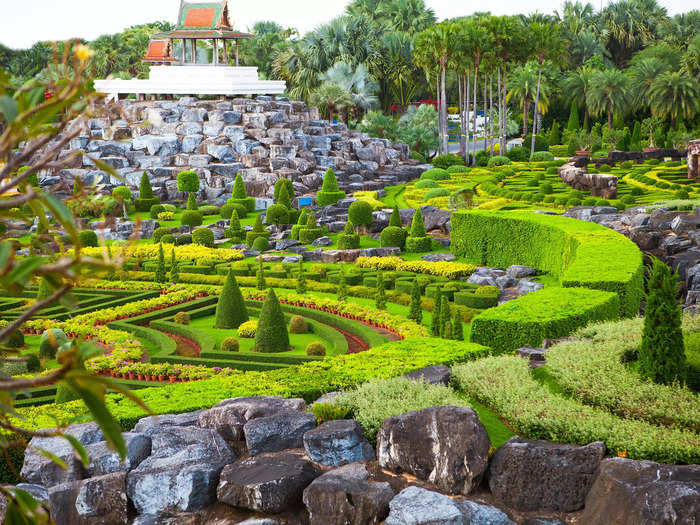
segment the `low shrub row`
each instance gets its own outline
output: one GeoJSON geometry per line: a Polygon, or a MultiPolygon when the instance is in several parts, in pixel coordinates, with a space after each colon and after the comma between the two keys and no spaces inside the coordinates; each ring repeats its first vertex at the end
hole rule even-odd
{"type": "Polygon", "coordinates": [[[471,275],[475,269],[475,265],[456,262],[431,262],[418,260],[412,261],[406,261],[398,257],[358,257],[355,262],[355,265],[360,268],[371,268],[384,271],[388,270],[403,271],[444,277],[448,279],[457,279],[471,275]]]}
{"type": "Polygon", "coordinates": [[[582,445],[601,440],[612,453],[618,452],[634,459],[646,459],[666,463],[698,463],[700,459],[700,435],[690,431],[653,425],[643,421],[623,419],[607,412],[552,393],[532,377],[528,361],[516,356],[501,356],[488,358],[458,366],[453,368],[453,382],[458,388],[499,413],[509,424],[514,431],[531,439],[541,439],[582,445]]]}

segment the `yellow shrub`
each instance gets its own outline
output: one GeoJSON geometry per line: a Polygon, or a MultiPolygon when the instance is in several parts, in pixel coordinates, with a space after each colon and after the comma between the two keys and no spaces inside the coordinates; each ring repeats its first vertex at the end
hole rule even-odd
{"type": "Polygon", "coordinates": [[[258,320],[251,320],[241,324],[238,329],[238,336],[244,338],[253,338],[255,337],[258,324],[258,320]]]}

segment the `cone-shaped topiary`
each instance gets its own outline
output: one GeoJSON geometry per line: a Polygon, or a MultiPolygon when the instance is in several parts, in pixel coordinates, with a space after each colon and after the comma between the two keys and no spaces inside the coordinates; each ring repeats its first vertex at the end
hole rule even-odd
{"type": "Polygon", "coordinates": [[[323,181],[322,189],[318,191],[316,197],[317,205],[322,206],[326,206],[337,202],[346,197],[345,192],[341,191],[339,188],[335,174],[332,168],[328,168],[324,176],[323,181]]]}
{"type": "Polygon", "coordinates": [[[274,185],[273,196],[274,200],[279,200],[280,191],[283,186],[286,187],[287,193],[290,198],[294,196],[294,188],[293,184],[291,180],[286,178],[281,178],[276,181],[274,185]]]}
{"type": "Polygon", "coordinates": [[[421,291],[420,284],[417,279],[414,279],[411,292],[411,299],[408,318],[414,321],[419,324],[422,322],[422,318],[423,314],[421,304],[421,291]]]}
{"type": "Polygon", "coordinates": [[[442,338],[449,339],[451,335],[451,324],[452,322],[450,309],[449,302],[447,295],[443,295],[441,300],[440,317],[440,335],[442,338]]]}
{"type": "Polygon", "coordinates": [[[339,302],[346,302],[348,295],[348,288],[346,280],[345,272],[343,263],[340,267],[339,286],[338,284],[337,295],[339,302]]]}
{"type": "Polygon", "coordinates": [[[171,258],[170,277],[170,281],[174,283],[179,283],[179,269],[177,260],[176,260],[174,248],[171,251],[171,258]]]}
{"type": "Polygon", "coordinates": [[[235,178],[232,190],[232,197],[235,199],[243,199],[247,198],[246,186],[244,182],[240,173],[238,173],[235,178]]]}
{"type": "Polygon", "coordinates": [[[452,334],[452,338],[456,340],[460,340],[460,341],[464,339],[463,326],[461,316],[459,311],[455,307],[455,314],[453,320],[452,334]]]}
{"type": "Polygon", "coordinates": [[[258,258],[259,263],[257,272],[256,273],[256,286],[258,290],[264,290],[266,286],[266,282],[263,265],[262,254],[258,258]]]}
{"type": "Polygon", "coordinates": [[[355,233],[354,224],[348,220],[344,226],[344,230],[342,234],[338,236],[338,248],[342,250],[355,249],[359,248],[360,244],[360,238],[359,234],[355,233]]]}
{"type": "Polygon", "coordinates": [[[382,310],[386,310],[386,294],[383,276],[383,272],[378,272],[377,275],[376,287],[375,300],[376,308],[382,310]]]}
{"type": "Polygon", "coordinates": [[[317,227],[317,221],[314,213],[309,213],[307,218],[307,222],[306,224],[307,228],[311,229],[317,227]]]}
{"type": "Polygon", "coordinates": [[[299,294],[305,294],[307,291],[306,279],[303,264],[303,258],[299,258],[299,263],[296,287],[296,292],[299,294]]]}
{"type": "Polygon", "coordinates": [[[281,185],[278,195],[277,204],[283,205],[286,209],[291,209],[292,207],[291,197],[289,193],[286,185],[281,185]]]}
{"type": "Polygon", "coordinates": [[[294,240],[298,240],[299,234],[299,230],[306,227],[306,223],[308,219],[308,213],[307,208],[302,208],[299,214],[299,216],[296,224],[292,226],[290,238],[294,240]]]}
{"type": "Polygon", "coordinates": [[[441,311],[441,292],[438,291],[437,297],[434,301],[434,307],[432,312],[431,325],[431,335],[435,337],[439,337],[441,330],[441,311]]]}
{"type": "Polygon", "coordinates": [[[351,221],[347,221],[344,227],[343,233],[347,235],[355,234],[355,230],[354,225],[351,221]]]}
{"type": "Polygon", "coordinates": [[[571,104],[569,117],[567,125],[567,132],[575,132],[579,130],[580,124],[578,108],[577,101],[574,99],[571,104]]]}
{"type": "Polygon", "coordinates": [[[152,187],[149,178],[145,170],[142,174],[140,181],[139,194],[139,198],[144,199],[150,199],[154,197],[152,187]]]}
{"type": "Polygon", "coordinates": [[[186,209],[189,210],[198,210],[198,206],[197,201],[195,194],[196,193],[189,193],[187,201],[186,209]]]}
{"type": "Polygon", "coordinates": [[[641,374],[660,384],[669,384],[676,380],[683,383],[685,379],[686,365],[686,360],[681,322],[681,308],[676,299],[678,291],[678,280],[677,273],[672,273],[669,267],[660,260],[655,258],[651,264],[646,301],[642,341],[639,352],[639,369],[641,374]]]}
{"type": "Polygon", "coordinates": [[[261,311],[255,338],[255,345],[254,350],[258,352],[281,352],[289,350],[289,338],[287,326],[279,302],[273,289],[269,289],[267,296],[263,305],[261,311]]]}
{"type": "Polygon", "coordinates": [[[162,243],[159,243],[159,253],[157,266],[154,278],[156,282],[161,283],[166,282],[167,278],[163,248],[162,243]]]}
{"type": "Polygon", "coordinates": [[[393,226],[401,228],[402,227],[402,223],[400,213],[397,205],[394,205],[394,207],[391,214],[388,226],[393,226]]]}
{"type": "Polygon", "coordinates": [[[265,231],[264,230],[260,213],[256,218],[255,223],[254,221],[253,230],[251,231],[257,232],[259,232],[257,233],[265,231]]]}
{"type": "Polygon", "coordinates": [[[215,314],[215,321],[214,328],[225,329],[235,329],[248,320],[248,314],[245,303],[233,272],[229,270],[228,274],[217,303],[215,314]]]}
{"type": "Polygon", "coordinates": [[[410,237],[426,237],[426,232],[424,224],[424,220],[422,212],[420,208],[417,208],[413,216],[411,228],[410,233],[410,237]]]}

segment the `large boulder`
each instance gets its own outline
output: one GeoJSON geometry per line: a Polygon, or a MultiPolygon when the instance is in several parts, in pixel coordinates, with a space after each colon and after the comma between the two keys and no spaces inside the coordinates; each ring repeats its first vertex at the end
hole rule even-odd
{"type": "Polygon", "coordinates": [[[216,429],[224,438],[231,440],[239,440],[243,438],[243,427],[249,420],[273,415],[283,410],[294,410],[301,411],[306,408],[305,400],[298,398],[288,399],[275,396],[261,396],[259,397],[246,397],[223,400],[210,409],[203,412],[199,415],[198,422],[199,426],[216,429]]]}
{"type": "Polygon", "coordinates": [[[377,437],[377,452],[379,463],[383,468],[398,472],[405,472],[436,485],[439,489],[450,494],[468,494],[479,484],[487,468],[490,440],[485,428],[472,408],[446,405],[439,407],[432,407],[385,419],[377,437]]]}
{"type": "Polygon", "coordinates": [[[700,522],[700,465],[668,465],[647,461],[643,461],[620,458],[608,458],[601,462],[598,474],[586,499],[585,507],[580,519],[582,523],[623,523],[653,525],[693,525],[700,522]]]}
{"type": "Polygon", "coordinates": [[[433,365],[407,373],[402,376],[408,379],[416,381],[422,381],[426,383],[435,385],[440,384],[448,386],[451,376],[451,369],[444,365],[433,365]]]}
{"type": "Polygon", "coordinates": [[[276,452],[286,449],[299,448],[303,447],[303,437],[306,432],[316,427],[316,419],[313,414],[292,410],[285,410],[269,416],[258,418],[248,421],[243,428],[247,447],[250,454],[255,455],[265,452],[276,452]]]}
{"type": "Polygon", "coordinates": [[[303,491],[320,473],[310,461],[290,453],[283,453],[274,455],[259,456],[242,460],[226,466],[221,473],[217,491],[218,500],[222,502],[238,508],[269,513],[277,513],[298,508],[302,503],[303,491]]]}
{"type": "Polygon", "coordinates": [[[359,461],[370,461],[375,459],[374,450],[365,437],[359,424],[353,419],[346,420],[334,420],[325,422],[318,427],[305,433],[303,437],[303,445],[308,456],[315,462],[330,466],[336,466],[359,461]]]}
{"type": "Polygon", "coordinates": [[[145,435],[136,433],[124,433],[123,437],[125,441],[126,449],[126,457],[122,460],[117,452],[109,448],[106,441],[99,442],[86,447],[90,462],[86,471],[88,477],[103,475],[122,470],[130,470],[136,467],[151,454],[151,438],[145,435]]]}
{"type": "MultiPolygon", "coordinates": [[[[25,453],[25,457],[20,476],[24,481],[49,487],[62,483],[83,479],[84,473],[83,466],[67,439],[60,437],[33,437],[30,441],[25,453]],[[38,451],[43,449],[63,461],[66,467],[65,469],[48,457],[38,451]]],[[[78,440],[84,446],[93,444],[103,440],[104,436],[96,423],[84,423],[70,426],[64,431],[78,440]]]]}
{"type": "Polygon", "coordinates": [[[582,508],[586,497],[592,485],[596,471],[605,454],[605,445],[599,441],[583,446],[562,444],[545,441],[535,441],[514,437],[494,453],[489,470],[489,486],[497,502],[520,511],[556,511],[571,512],[582,508]]]}
{"type": "Polygon", "coordinates": [[[414,486],[410,486],[402,491],[390,501],[390,513],[385,521],[385,525],[464,525],[463,513],[457,504],[450,498],[442,494],[414,486]]]}
{"type": "Polygon", "coordinates": [[[331,471],[317,478],[304,490],[303,500],[309,514],[310,525],[373,525],[386,518],[389,512],[389,503],[395,494],[388,483],[368,481],[369,474],[365,466],[357,462],[331,471]]]}
{"type": "Polygon", "coordinates": [[[140,514],[157,514],[165,510],[175,510],[188,511],[202,508],[214,502],[221,469],[236,459],[235,453],[215,430],[184,426],[165,427],[152,438],[152,455],[145,460],[135,469],[129,472],[127,479],[127,494],[140,514]]]}
{"type": "Polygon", "coordinates": [[[126,525],[128,517],[127,497],[125,491],[125,472],[116,472],[107,475],[55,485],[49,489],[49,503],[52,520],[58,525],[126,525]]]}
{"type": "Polygon", "coordinates": [[[145,435],[150,437],[160,432],[164,427],[179,426],[197,426],[199,417],[202,411],[198,411],[179,414],[167,414],[155,416],[148,416],[139,420],[133,428],[132,432],[145,435]]]}

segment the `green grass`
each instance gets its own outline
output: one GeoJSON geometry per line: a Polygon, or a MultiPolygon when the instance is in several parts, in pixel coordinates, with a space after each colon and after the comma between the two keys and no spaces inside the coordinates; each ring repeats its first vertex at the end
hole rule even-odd
{"type": "Polygon", "coordinates": [[[501,420],[496,413],[484,405],[480,403],[475,399],[469,397],[468,403],[476,412],[481,422],[485,426],[493,447],[499,447],[506,443],[514,434],[501,420]]]}
{"type": "Polygon", "coordinates": [[[406,188],[406,185],[399,185],[395,186],[390,186],[385,188],[386,192],[385,196],[379,199],[380,201],[384,203],[389,207],[397,206],[401,209],[409,208],[403,197],[403,194],[406,188]]]}
{"type": "MultiPolygon", "coordinates": [[[[200,318],[193,319],[189,326],[205,333],[215,340],[216,348],[219,348],[222,341],[229,337],[237,337],[240,346],[239,353],[255,353],[251,350],[254,345],[254,338],[248,338],[238,337],[238,330],[220,329],[213,328],[214,320],[214,315],[200,318]]],[[[326,340],[314,333],[300,334],[293,334],[289,333],[290,343],[294,348],[286,352],[280,352],[279,355],[306,355],[305,350],[308,344],[318,341],[323,343],[330,352],[332,345],[326,340]]],[[[269,355],[278,355],[278,353],[270,353],[269,355]]],[[[235,357],[235,352],[231,357],[235,357]]]]}

